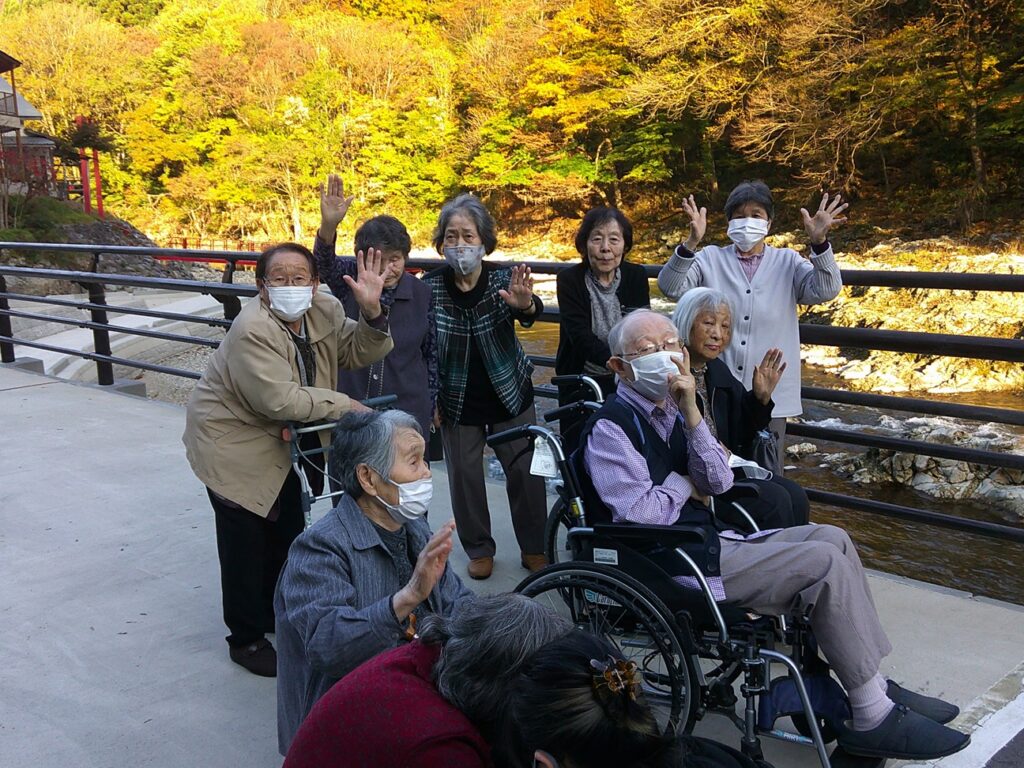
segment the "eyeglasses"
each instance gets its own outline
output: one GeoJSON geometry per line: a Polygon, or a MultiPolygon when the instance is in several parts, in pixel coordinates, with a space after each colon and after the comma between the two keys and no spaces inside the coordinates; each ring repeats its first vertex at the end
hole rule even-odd
{"type": "Polygon", "coordinates": [[[652,343],[640,348],[633,352],[625,353],[623,358],[629,358],[647,355],[662,351],[672,351],[676,352],[681,351],[680,342],[678,338],[674,337],[666,340],[659,345],[652,343]]]}
{"type": "Polygon", "coordinates": [[[288,286],[297,287],[308,287],[314,284],[313,278],[308,276],[298,275],[290,278],[282,276],[272,277],[265,280],[266,284],[271,287],[284,287],[288,286]]]}

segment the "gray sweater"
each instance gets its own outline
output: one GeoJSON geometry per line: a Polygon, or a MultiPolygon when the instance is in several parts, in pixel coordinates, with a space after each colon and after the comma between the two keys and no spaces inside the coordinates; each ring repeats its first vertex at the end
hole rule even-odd
{"type": "Polygon", "coordinates": [[[686,258],[678,248],[659,274],[658,287],[670,298],[677,299],[690,288],[705,286],[724,292],[732,306],[732,341],[720,357],[747,389],[751,388],[753,370],[770,347],[779,347],[788,365],[772,396],[775,404],[772,417],[787,417],[802,414],[801,394],[799,330],[796,309],[797,304],[814,304],[831,300],[837,296],[842,287],[841,274],[830,247],[822,253],[806,259],[794,250],[765,246],[764,256],[752,280],[748,280],[740,264],[735,246],[722,247],[710,245],[698,251],[694,257],[686,258]]]}
{"type": "MultiPolygon", "coordinates": [[[[335,509],[300,535],[291,546],[288,559],[277,585],[274,602],[278,664],[277,689],[279,750],[285,755],[302,721],[319,699],[338,679],[369,659],[400,644],[405,630],[394,615],[391,598],[401,587],[392,555],[358,505],[346,494],[335,509]]],[[[472,598],[472,594],[448,566],[428,600],[429,610],[446,616],[462,601],[472,598]]],[[[427,521],[420,520],[407,523],[411,553],[415,556],[423,549],[431,534],[427,521]]]]}

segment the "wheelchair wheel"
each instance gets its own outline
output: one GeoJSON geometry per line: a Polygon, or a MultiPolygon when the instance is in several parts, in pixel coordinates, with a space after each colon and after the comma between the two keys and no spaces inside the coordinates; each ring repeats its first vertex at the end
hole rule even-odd
{"type": "Polygon", "coordinates": [[[567,533],[571,525],[571,519],[566,505],[563,499],[559,498],[555,502],[547,519],[545,527],[545,550],[549,563],[554,564],[571,560],[572,554],[568,546],[567,533]]]}
{"type": "Polygon", "coordinates": [[[605,638],[618,649],[626,660],[635,662],[643,677],[643,691],[661,726],[676,733],[692,729],[700,696],[693,660],[683,652],[671,613],[657,597],[640,582],[612,567],[576,562],[569,562],[550,566],[523,581],[515,591],[544,603],[573,622],[577,627],[605,638]]]}

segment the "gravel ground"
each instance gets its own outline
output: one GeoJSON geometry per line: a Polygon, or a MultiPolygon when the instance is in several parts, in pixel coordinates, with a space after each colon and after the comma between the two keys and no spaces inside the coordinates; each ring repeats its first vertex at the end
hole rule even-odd
{"type": "MultiPolygon", "coordinates": [[[[119,378],[145,381],[147,398],[181,405],[186,404],[195,385],[194,380],[179,376],[124,367],[116,366],[114,370],[115,377],[119,378]]],[[[209,357],[214,349],[205,347],[191,346],[176,354],[160,358],[159,364],[195,372],[200,374],[204,371],[209,357]]]]}

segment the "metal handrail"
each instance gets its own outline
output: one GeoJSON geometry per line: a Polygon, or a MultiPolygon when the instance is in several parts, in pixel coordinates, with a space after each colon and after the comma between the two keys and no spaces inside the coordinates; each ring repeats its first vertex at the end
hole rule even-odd
{"type": "MultiPolygon", "coordinates": [[[[935,273],[910,270],[858,270],[842,269],[843,286],[909,288],[1008,292],[1024,292],[1024,275],[971,273],[935,273]]],[[[124,255],[135,255],[160,258],[186,257],[236,264],[240,262],[254,262],[260,254],[256,251],[233,251],[198,249],[182,249],[139,246],[27,243],[0,241],[0,251],[7,249],[64,253],[124,255]]],[[[558,262],[538,261],[496,261],[495,263],[526,264],[536,273],[555,274],[575,265],[575,261],[558,262]]],[[[440,258],[415,258],[409,260],[408,267],[414,269],[437,269],[446,263],[440,258]]],[[[656,278],[662,269],[662,265],[643,264],[649,278],[656,278]]]]}
{"type": "Polygon", "coordinates": [[[258,294],[256,286],[184,280],[171,278],[139,277],[135,276],[70,270],[58,270],[0,265],[0,275],[6,275],[20,277],[62,280],[84,284],[107,285],[146,288],[155,288],[217,296],[250,297],[258,294]]]}
{"type": "MultiPolygon", "coordinates": [[[[217,346],[216,340],[111,325],[106,316],[110,312],[228,327],[243,298],[257,295],[255,286],[230,284],[231,273],[236,263],[253,260],[257,253],[118,246],[74,245],[0,242],[0,248],[92,254],[95,269],[102,254],[213,258],[229,265],[222,283],[0,265],[0,361],[14,362],[14,344],[95,360],[100,384],[113,384],[112,365],[121,365],[194,379],[201,377],[192,371],[117,357],[110,353],[109,332],[143,336],[196,345],[217,346]],[[106,305],[103,285],[160,289],[212,295],[224,304],[225,320],[145,309],[106,305]],[[96,352],[87,352],[16,338],[11,329],[10,317],[24,317],[73,325],[93,330],[96,352]],[[78,283],[90,291],[89,302],[8,293],[4,275],[28,278],[60,279],[78,283]],[[9,299],[71,307],[91,312],[91,321],[81,321],[10,309],[9,299]]],[[[1024,342],[1016,340],[800,324],[801,342],[972,358],[1024,361],[1024,342]]],[[[1024,411],[804,386],[803,398],[869,407],[1024,426],[1024,411]]],[[[789,426],[789,434],[1015,469],[1024,469],[1024,456],[951,446],[797,423],[789,426]]],[[[843,270],[844,285],[1024,292],[1024,275],[993,275],[843,270]]],[[[810,499],[827,504],[959,530],[1015,542],[1024,542],[1024,528],[978,521],[807,488],[810,499]]],[[[567,263],[527,262],[535,272],[553,274],[573,265],[567,263]]],[[[442,265],[443,260],[412,259],[409,266],[429,270],[442,265]]],[[[556,387],[542,385],[534,388],[539,397],[558,397],[556,387]]],[[[545,310],[538,319],[543,322],[558,322],[558,310],[545,310]]],[[[535,365],[553,367],[554,357],[532,356],[535,365]]],[[[647,265],[648,276],[656,276],[661,267],[647,265]]]]}
{"type": "Polygon", "coordinates": [[[201,316],[115,305],[95,305],[85,302],[62,299],[55,297],[3,292],[0,297],[12,300],[87,310],[102,309],[120,314],[186,322],[200,323],[215,327],[230,328],[231,322],[226,320],[201,316]]]}
{"type": "Polygon", "coordinates": [[[809,386],[804,386],[801,390],[801,399],[862,406],[874,409],[904,411],[920,414],[942,416],[985,422],[996,422],[1009,425],[1024,426],[1024,410],[1016,410],[921,399],[893,396],[809,386]]]}

